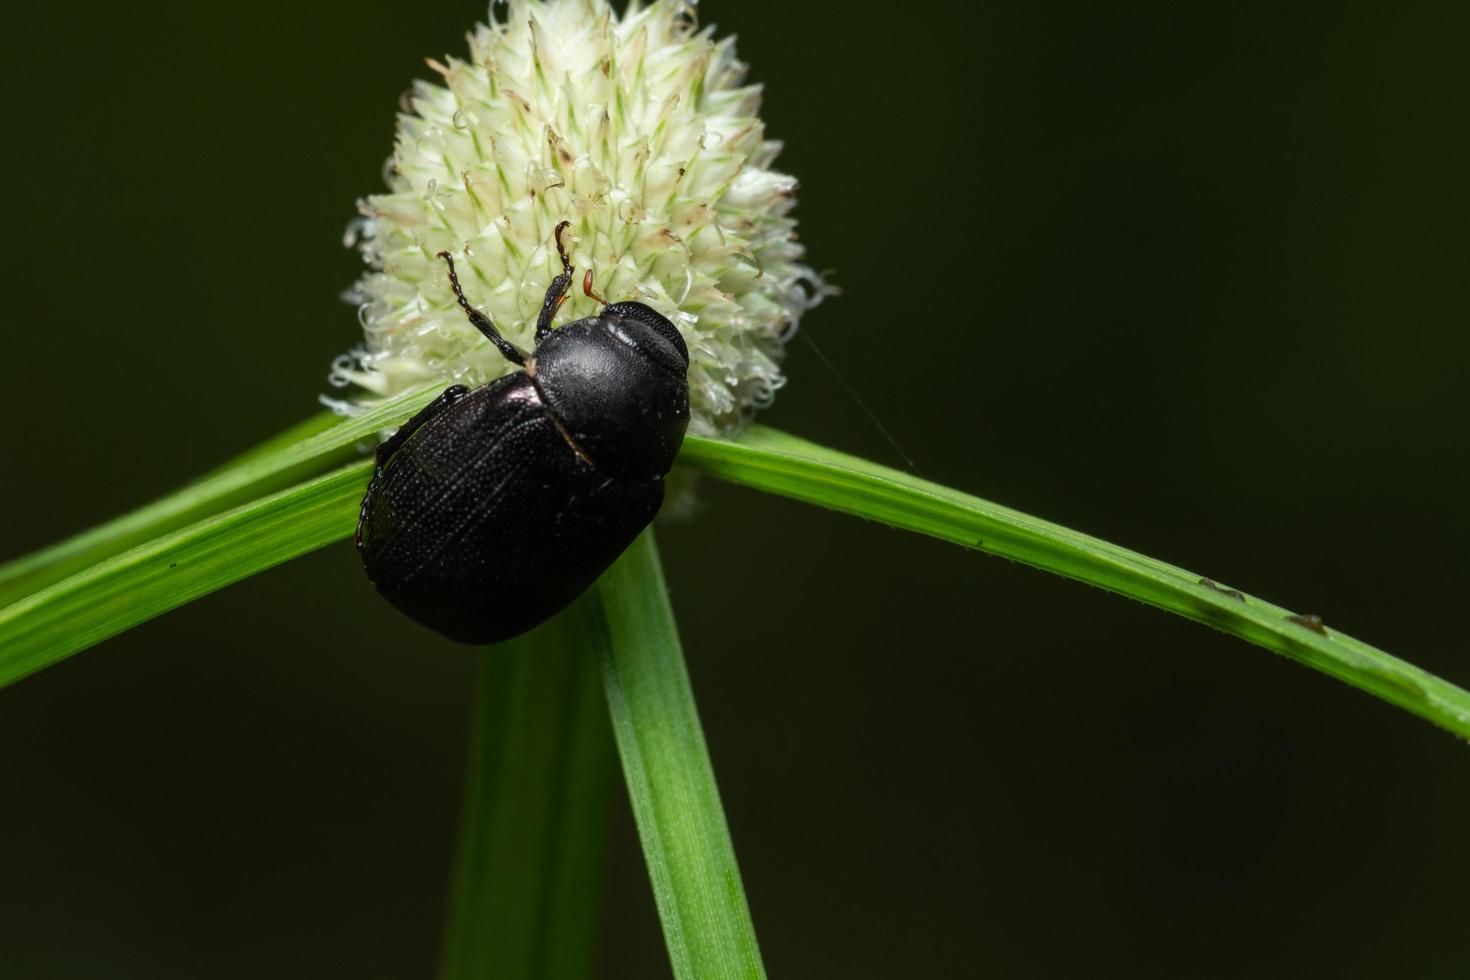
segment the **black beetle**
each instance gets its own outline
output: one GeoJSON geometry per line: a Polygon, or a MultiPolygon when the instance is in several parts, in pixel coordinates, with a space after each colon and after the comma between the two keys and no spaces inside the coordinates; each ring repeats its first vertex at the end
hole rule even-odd
{"type": "Polygon", "coordinates": [[[567,296],[574,272],[560,237],[570,222],[562,221],[553,233],[563,269],[546,291],[530,356],[509,343],[463,295],[450,254],[441,251],[457,301],[473,324],[511,361],[524,369],[475,389],[452,385],[380,446],[357,526],[357,547],[368,577],[382,595],[406,615],[453,640],[485,644],[516,636],[545,621],[576,598],[620,555],[657,513],[664,495],[664,480],[681,445],[689,420],[687,347],[673,323],[640,302],[608,303],[592,291],[590,269],[582,281],[585,294],[603,304],[602,312],[552,330],[552,320],[567,296]]]}

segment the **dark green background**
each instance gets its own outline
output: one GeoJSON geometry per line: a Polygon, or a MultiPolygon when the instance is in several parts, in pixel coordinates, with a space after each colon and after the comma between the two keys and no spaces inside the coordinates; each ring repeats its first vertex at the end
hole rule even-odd
{"type": "MultiPolygon", "coordinates": [[[[1462,4],[767,4],[709,0],[702,15],[737,33],[801,191],[802,238],[844,291],[805,326],[931,478],[1109,538],[1307,612],[1466,684],[1467,515],[1467,48],[1470,8],[1462,4]]],[[[1470,751],[1417,719],[1233,639],[1100,592],[957,548],[710,482],[699,519],[661,533],[673,596],[754,915],[772,977],[1462,977],[1470,902],[1470,751]]],[[[4,127],[3,556],[18,554],[144,502],[315,410],[329,360],[356,340],[354,312],[337,299],[360,265],[339,243],[355,197],[379,188],[398,96],[430,56],[459,52],[480,3],[331,2],[239,5],[7,4],[3,17],[4,127]]],[[[373,597],[345,543],[206,598],[0,693],[0,973],[7,977],[428,977],[434,963],[458,799],[473,671],[471,655],[414,627],[373,597]]],[[[668,970],[625,801],[617,800],[603,975],[656,978],[668,970]]],[[[771,424],[888,462],[894,457],[805,345],[795,344],[771,424]]]]}

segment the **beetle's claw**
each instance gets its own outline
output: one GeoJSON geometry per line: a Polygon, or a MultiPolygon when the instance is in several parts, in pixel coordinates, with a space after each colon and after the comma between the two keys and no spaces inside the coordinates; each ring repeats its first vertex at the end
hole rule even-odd
{"type": "Polygon", "coordinates": [[[563,273],[570,279],[573,271],[566,249],[562,241],[562,235],[565,229],[569,227],[572,222],[564,219],[555,226],[554,237],[556,246],[563,269],[563,273]]]}

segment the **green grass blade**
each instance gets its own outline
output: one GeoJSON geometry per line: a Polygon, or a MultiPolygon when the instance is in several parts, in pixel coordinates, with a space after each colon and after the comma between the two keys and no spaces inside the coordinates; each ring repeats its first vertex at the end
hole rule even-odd
{"type": "Polygon", "coordinates": [[[602,658],[607,699],[628,788],[675,977],[679,980],[729,980],[765,976],[735,857],[698,717],[652,533],[646,531],[600,580],[597,589],[606,623],[608,642],[602,658]]]}
{"type": "Polygon", "coordinates": [[[363,461],[136,546],[0,610],[0,686],[6,685],[168,610],[285,561],[351,535],[371,464],[363,461]]]}
{"type": "Polygon", "coordinates": [[[441,980],[585,980],[595,975],[595,948],[601,905],[614,753],[598,662],[600,620],[589,596],[534,632],[483,652],[476,694],[467,779],[440,972],[441,980]]]}
{"type": "MultiPolygon", "coordinates": [[[[1326,627],[1317,630],[1294,620],[1290,611],[1256,598],[1207,585],[1200,576],[1106,542],[939,485],[763,427],[753,427],[737,442],[688,437],[680,461],[725,479],[976,548],[1135,598],[1248,640],[1325,673],[1412,712],[1463,737],[1470,738],[1470,693],[1361,641],[1326,627]]],[[[0,592],[0,603],[19,599],[0,611],[0,684],[4,684],[187,600],[285,559],[262,561],[261,552],[275,546],[293,555],[350,534],[357,501],[340,505],[341,525],[329,536],[311,524],[302,525],[297,541],[290,526],[275,526],[269,538],[237,541],[252,562],[227,571],[223,555],[214,581],[188,584],[184,576],[160,577],[144,562],[137,569],[118,564],[124,545],[137,544],[136,555],[183,547],[196,534],[210,534],[208,520],[170,535],[163,533],[202,508],[211,509],[261,491],[297,466],[315,465],[380,426],[396,424],[433,396],[427,389],[287,447],[260,453],[175,495],[10,566],[12,593],[0,592]],[[71,630],[54,623],[55,610],[92,604],[71,630]],[[86,594],[98,588],[130,590],[127,602],[113,595],[114,610],[86,594]],[[31,569],[19,581],[13,572],[18,565],[31,569]],[[79,563],[86,569],[61,581],[79,563]]],[[[291,491],[246,507],[252,521],[268,521],[274,508],[301,506],[302,500],[291,491]]],[[[343,501],[361,492],[361,481],[351,494],[339,485],[343,501]]]]}
{"type": "Polygon", "coordinates": [[[1330,628],[1304,625],[1288,610],[1209,582],[1198,575],[1026,514],[758,425],[735,442],[689,437],[680,461],[727,480],[975,548],[1122,594],[1239,637],[1322,672],[1416,714],[1460,736],[1470,738],[1470,693],[1383,651],[1330,628]]]}
{"type": "Polygon", "coordinates": [[[372,440],[378,431],[396,425],[428,402],[438,388],[415,390],[356,417],[332,422],[326,414],[315,416],[256,447],[195,482],[144,507],[40,551],[0,565],[0,607],[14,601],[133,546],[293,484],[359,454],[356,445],[372,440]]]}
{"type": "Polygon", "coordinates": [[[305,440],[344,424],[344,418],[329,411],[321,411],[253,446],[200,477],[196,482],[211,478],[249,462],[263,458],[288,449],[305,440]]]}

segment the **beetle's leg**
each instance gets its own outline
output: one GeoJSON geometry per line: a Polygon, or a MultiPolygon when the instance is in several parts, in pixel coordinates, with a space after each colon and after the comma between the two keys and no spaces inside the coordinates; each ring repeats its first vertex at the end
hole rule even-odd
{"type": "Polygon", "coordinates": [[[397,450],[422,426],[455,404],[468,394],[470,389],[463,385],[456,384],[445,389],[438,397],[401,425],[394,435],[380,444],[376,449],[374,471],[365,494],[360,512],[356,538],[359,548],[362,543],[362,532],[366,519],[367,509],[382,476],[385,465],[397,450]]]}
{"type": "Polygon", "coordinates": [[[585,271],[582,284],[582,288],[585,295],[589,298],[593,299],[605,307],[609,305],[608,301],[593,290],[593,270],[589,268],[585,271]]]}
{"type": "Polygon", "coordinates": [[[445,389],[441,394],[412,417],[403,423],[393,436],[381,443],[376,449],[376,471],[380,472],[390,457],[401,447],[403,443],[425,424],[452,406],[469,393],[470,389],[464,385],[456,384],[445,389]]]}
{"type": "Polygon", "coordinates": [[[505,358],[515,364],[524,366],[525,355],[501,336],[491,320],[468,302],[460,286],[452,257],[446,250],[437,254],[447,262],[449,278],[458,303],[464,311],[470,321],[500,352],[505,358]]]}
{"type": "Polygon", "coordinates": [[[546,293],[542,309],[537,322],[535,338],[538,345],[552,332],[552,321],[562,304],[566,301],[568,292],[573,276],[573,268],[561,239],[563,231],[570,225],[570,221],[563,220],[555,228],[554,236],[563,271],[554,278],[546,293]]]}

